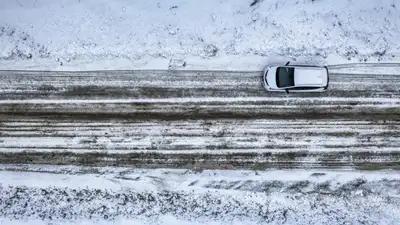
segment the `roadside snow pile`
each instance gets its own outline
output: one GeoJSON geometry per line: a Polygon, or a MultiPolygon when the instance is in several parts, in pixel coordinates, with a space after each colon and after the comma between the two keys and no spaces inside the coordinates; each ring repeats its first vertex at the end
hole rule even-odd
{"type": "Polygon", "coordinates": [[[69,70],[105,69],[217,69],[258,70],[267,63],[286,60],[332,64],[351,62],[397,62],[400,57],[400,5],[394,0],[367,0],[362,2],[345,0],[329,1],[317,0],[273,0],[269,1],[255,0],[244,0],[221,1],[210,0],[198,1],[178,0],[170,1],[148,0],[126,1],[90,0],[45,0],[25,1],[4,0],[0,2],[0,69],[36,69],[69,70]]]}
{"type": "Polygon", "coordinates": [[[35,57],[45,58],[49,56],[49,53],[44,46],[34,42],[34,40],[27,34],[23,32],[18,32],[15,28],[0,26],[0,35],[2,47],[0,53],[0,60],[19,60],[17,59],[27,60],[31,59],[35,57]]]}
{"type": "Polygon", "coordinates": [[[33,166],[19,167],[2,165],[0,173],[0,222],[8,223],[12,222],[37,221],[52,224],[67,224],[76,221],[88,221],[87,224],[106,223],[126,224],[133,221],[140,221],[140,224],[174,224],[178,223],[191,224],[340,224],[396,224],[400,219],[400,178],[397,172],[316,171],[292,170],[284,171],[275,170],[262,172],[248,171],[207,171],[199,172],[167,169],[147,170],[116,168],[41,167],[33,166]]]}

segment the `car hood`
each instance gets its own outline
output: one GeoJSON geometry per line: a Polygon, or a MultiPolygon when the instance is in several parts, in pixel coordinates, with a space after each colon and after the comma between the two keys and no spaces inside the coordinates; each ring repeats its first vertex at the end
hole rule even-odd
{"type": "Polygon", "coordinates": [[[275,89],[277,88],[276,81],[276,71],[277,67],[269,67],[268,70],[267,76],[267,80],[268,86],[275,89]]]}

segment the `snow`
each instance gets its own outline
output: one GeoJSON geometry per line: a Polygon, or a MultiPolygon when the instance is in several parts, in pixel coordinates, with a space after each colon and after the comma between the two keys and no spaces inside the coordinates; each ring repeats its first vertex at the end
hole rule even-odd
{"type": "Polygon", "coordinates": [[[344,223],[361,224],[367,222],[383,224],[395,224],[399,219],[400,192],[397,187],[400,183],[400,175],[395,171],[386,170],[380,171],[328,170],[271,170],[261,171],[239,170],[212,170],[196,171],[177,169],[136,169],[117,167],[91,167],[28,165],[0,165],[0,222],[10,224],[69,224],[77,223],[84,224],[213,224],[336,224],[344,223]]]}
{"type": "MultiPolygon", "coordinates": [[[[66,187],[74,189],[89,187],[95,189],[115,190],[130,188],[139,191],[144,191],[179,190],[186,191],[194,188],[206,186],[214,180],[221,180],[225,182],[232,182],[237,180],[258,182],[278,180],[284,182],[291,182],[307,180],[319,183],[330,182],[334,185],[340,185],[361,178],[369,182],[378,181],[384,179],[389,180],[393,179],[400,180],[400,174],[396,171],[389,170],[375,171],[342,170],[306,169],[299,169],[293,170],[287,169],[259,171],[245,170],[211,170],[195,171],[184,169],[138,169],[126,167],[89,167],[67,166],[35,165],[22,165],[0,164],[0,177],[1,185],[6,186],[19,186],[45,188],[48,187],[66,187]],[[190,185],[195,181],[197,185],[190,185]]],[[[230,187],[233,191],[238,189],[230,187]]]]}
{"type": "MultiPolygon", "coordinates": [[[[266,101],[275,102],[281,102],[283,98],[279,97],[206,97],[202,98],[194,97],[186,97],[176,98],[172,97],[170,98],[144,98],[112,99],[90,100],[71,99],[51,100],[40,99],[18,100],[0,100],[0,104],[49,104],[94,104],[105,103],[112,104],[135,103],[224,103],[247,102],[254,102],[254,103],[266,101]]],[[[397,105],[400,104],[400,100],[392,98],[372,98],[364,97],[360,98],[354,97],[350,98],[342,97],[310,97],[301,99],[294,97],[284,97],[287,102],[298,100],[299,102],[303,101],[318,102],[346,102],[350,100],[356,102],[365,103],[369,103],[372,105],[378,104],[384,107],[385,106],[397,105]]]]}
{"type": "MultiPolygon", "coordinates": [[[[63,225],[74,225],[78,224],[85,225],[138,225],[147,225],[151,224],[168,225],[223,225],[227,223],[223,222],[214,222],[216,221],[199,222],[187,220],[180,219],[174,216],[170,215],[163,215],[158,217],[158,222],[150,219],[134,219],[118,218],[112,221],[106,220],[95,219],[91,220],[87,219],[81,219],[77,221],[64,221],[50,222],[46,222],[42,220],[35,219],[17,220],[6,218],[0,218],[0,224],[15,225],[54,225],[58,224],[63,225]]],[[[229,224],[234,225],[254,225],[257,223],[253,223],[246,221],[240,221],[230,221],[229,224]]]]}
{"type": "Polygon", "coordinates": [[[398,62],[400,57],[400,8],[395,0],[367,0],[362,2],[345,0],[329,1],[291,0],[252,1],[248,0],[217,1],[211,0],[197,1],[179,0],[169,1],[147,0],[130,1],[126,0],[115,1],[101,0],[34,0],[25,1],[3,0],[0,3],[0,69],[72,70],[127,69],[205,69],[228,70],[260,70],[267,64],[290,61],[323,64],[332,64],[354,62],[398,62]]]}
{"type": "MultiPolygon", "coordinates": [[[[374,75],[398,75],[400,66],[400,7],[396,0],[335,1],[319,0],[206,0],[200,1],[178,0],[114,0],[0,0],[0,70],[126,70],[139,69],[260,71],[267,64],[276,65],[289,60],[297,64],[310,63],[329,66],[331,74],[371,75],[369,79],[351,77],[351,82],[336,83],[336,90],[352,92],[355,84],[365,93],[375,88],[374,95],[309,97],[305,99],[255,96],[156,98],[150,97],[103,99],[99,98],[63,99],[35,98],[22,100],[0,99],[0,107],[7,111],[8,104],[61,104],[106,104],[165,103],[188,104],[232,104],[247,102],[261,106],[264,101],[285,103],[270,106],[284,109],[313,102],[321,109],[352,102],[354,109],[387,108],[397,107],[400,103],[390,85],[380,91],[376,87],[387,84],[374,75]]],[[[400,173],[390,170],[368,171],[313,169],[277,170],[254,171],[242,170],[139,169],[116,167],[92,167],[0,164],[0,224],[89,224],[167,224],[207,225],[228,224],[397,224],[400,219],[400,173]]],[[[320,120],[312,122],[305,120],[258,120],[247,122],[237,120],[213,121],[214,125],[205,125],[203,121],[141,121],[133,124],[123,121],[48,121],[32,118],[20,120],[12,115],[1,122],[5,132],[13,135],[1,137],[0,149],[3,153],[22,152],[32,147],[31,152],[46,152],[67,151],[76,153],[97,152],[124,154],[132,145],[139,148],[129,152],[201,154],[273,153],[298,152],[307,147],[307,152],[328,152],[343,151],[343,147],[331,147],[344,143],[355,152],[398,152],[397,137],[390,134],[396,131],[398,124],[393,121],[320,120]],[[154,143],[160,146],[182,146],[190,142],[194,149],[154,149],[154,143]],[[279,147],[289,143],[300,147],[269,150],[261,147],[272,143],[279,147]],[[203,147],[228,143],[230,149],[212,150],[203,147]],[[253,143],[242,137],[252,132],[260,135],[253,143]],[[365,144],[361,144],[369,134],[376,134],[365,144]],[[305,138],[301,135],[307,132],[319,134],[305,138]],[[98,145],[99,149],[87,148],[94,143],[98,145]],[[172,141],[168,144],[153,141],[165,140],[172,141]],[[290,134],[299,139],[284,139],[290,134]],[[120,140],[128,134],[133,137],[120,140]],[[102,137],[109,133],[115,136],[102,137]],[[212,129],[205,132],[207,126],[212,129]]],[[[249,87],[257,82],[254,75],[243,73],[236,77],[249,79],[242,83],[220,78],[209,81],[192,79],[185,81],[154,79],[147,72],[148,79],[137,80],[135,85],[162,87],[229,87],[236,86],[249,87]]],[[[67,85],[113,84],[118,87],[133,86],[131,78],[118,80],[114,83],[103,74],[76,73],[65,77],[67,85]],[[89,80],[73,78],[91,76],[89,80]]],[[[36,74],[29,83],[26,74],[15,74],[15,80],[6,80],[2,93],[28,92],[55,78],[51,76],[41,81],[36,74]]],[[[385,163],[393,158],[371,159],[385,163]]],[[[65,86],[63,79],[55,85],[65,86]]],[[[245,105],[232,105],[243,110],[245,105]]],[[[269,160],[260,158],[258,162],[269,160]]]]}
{"type": "Polygon", "coordinates": [[[400,64],[398,63],[366,63],[358,64],[360,63],[356,63],[352,64],[340,64],[327,67],[329,68],[329,72],[336,73],[341,74],[339,73],[354,74],[366,75],[369,74],[390,75],[398,75],[400,70],[400,64]]]}

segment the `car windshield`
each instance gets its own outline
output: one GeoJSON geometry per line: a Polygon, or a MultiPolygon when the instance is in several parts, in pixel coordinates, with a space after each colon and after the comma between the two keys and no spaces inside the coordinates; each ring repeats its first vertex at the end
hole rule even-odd
{"type": "Polygon", "coordinates": [[[286,87],[290,87],[294,86],[294,68],[286,67],[278,67],[277,71],[276,72],[276,81],[277,85],[279,88],[286,87]]]}

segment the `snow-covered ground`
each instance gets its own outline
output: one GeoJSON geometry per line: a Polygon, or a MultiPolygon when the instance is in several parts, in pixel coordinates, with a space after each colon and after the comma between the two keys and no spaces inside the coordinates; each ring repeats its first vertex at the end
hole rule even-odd
{"type": "MultiPolygon", "coordinates": [[[[400,56],[400,3],[396,0],[205,0],[199,1],[178,0],[0,0],[0,70],[90,70],[149,69],[144,72],[66,73],[52,74],[2,71],[0,81],[2,111],[0,152],[51,150],[53,161],[57,150],[78,149],[124,151],[133,147],[155,152],[176,146],[174,150],[184,153],[181,146],[193,146],[196,154],[221,146],[230,154],[240,147],[258,152],[261,147],[291,145],[319,151],[343,148],[375,152],[391,152],[394,156],[383,158],[369,157],[375,163],[397,166],[398,136],[398,80],[400,56]],[[273,102],[286,103],[275,108],[303,110],[310,106],[317,110],[328,109],[351,112],[385,113],[385,120],[369,121],[365,113],[356,120],[315,121],[299,120],[207,120],[147,121],[129,121],[110,119],[53,119],[45,117],[15,116],[15,112],[36,112],[57,109],[46,113],[106,112],[105,104],[111,106],[109,112],[125,112],[118,106],[139,103],[153,104],[153,111],[176,113],[193,106],[209,108],[211,102],[228,104],[237,114],[242,109],[261,109],[253,112],[285,112],[268,110],[273,102]],[[179,71],[159,72],[150,69],[224,70],[259,71],[267,64],[283,62],[288,60],[304,63],[329,64],[332,73],[330,91],[317,96],[283,97],[265,93],[261,86],[259,73],[224,73],[179,71]],[[349,67],[346,63],[370,63],[349,67]],[[377,66],[373,63],[389,63],[377,66]]],[[[388,170],[364,171],[315,169],[271,170],[260,171],[244,170],[157,169],[138,169],[115,167],[91,167],[0,164],[0,224],[20,225],[25,224],[101,224],[163,224],[212,225],[289,224],[369,224],[398,225],[400,220],[400,172],[388,170]]],[[[2,154],[3,159],[16,160],[10,155],[2,154]]],[[[221,167],[223,160],[217,159],[217,164],[221,167]]],[[[364,168],[377,169],[376,165],[364,168]]],[[[112,163],[112,157],[104,158],[112,163]]],[[[32,162],[35,158],[25,156],[32,162]]]]}
{"type": "Polygon", "coordinates": [[[330,1],[326,0],[205,0],[199,1],[177,0],[165,1],[155,0],[119,1],[99,0],[1,0],[0,5],[0,69],[94,70],[99,69],[179,69],[260,70],[265,64],[289,59],[294,61],[327,64],[355,62],[398,62],[400,58],[400,4],[395,0],[367,0],[363,1],[345,0],[330,1]]]}
{"type": "Polygon", "coordinates": [[[212,170],[198,171],[166,169],[144,170],[146,169],[77,167],[69,166],[24,166],[0,165],[0,224],[72,224],[76,223],[85,224],[256,224],[397,224],[400,219],[400,174],[396,171],[377,171],[373,172],[309,170],[229,171],[212,170]]]}

